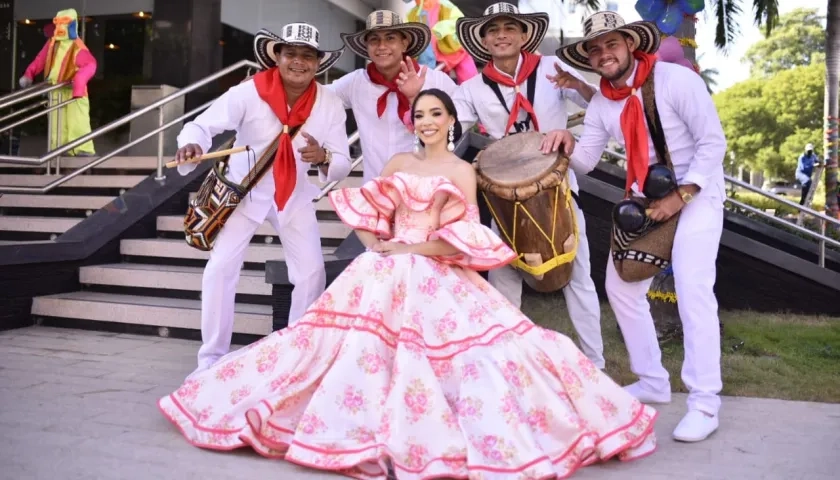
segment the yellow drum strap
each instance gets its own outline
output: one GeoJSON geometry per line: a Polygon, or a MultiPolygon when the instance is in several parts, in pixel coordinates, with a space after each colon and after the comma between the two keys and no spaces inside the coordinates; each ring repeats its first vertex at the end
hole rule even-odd
{"type": "Polygon", "coordinates": [[[575,213],[573,209],[573,199],[571,189],[566,187],[565,198],[565,204],[571,215],[574,239],[574,247],[568,252],[561,254],[557,252],[554,241],[554,235],[556,231],[557,214],[559,195],[559,187],[555,187],[554,209],[552,219],[551,237],[549,237],[525,207],[518,201],[514,202],[513,232],[510,236],[499,220],[498,216],[494,210],[485,192],[482,193],[499,230],[517,255],[517,258],[510,264],[513,266],[535,276],[543,275],[559,266],[573,261],[577,252],[579,241],[579,232],[575,213]],[[522,261],[524,254],[518,251],[515,243],[517,233],[516,229],[518,222],[517,216],[520,208],[550,244],[555,257],[534,268],[522,261]]]}

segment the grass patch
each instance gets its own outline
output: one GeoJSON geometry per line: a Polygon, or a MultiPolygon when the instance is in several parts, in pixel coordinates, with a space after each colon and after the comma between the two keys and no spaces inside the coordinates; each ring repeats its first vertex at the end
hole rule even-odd
{"type": "MultiPolygon", "coordinates": [[[[742,311],[721,311],[720,316],[724,326],[722,349],[723,395],[840,403],[840,318],[761,313],[742,311]]],[[[523,297],[523,311],[538,325],[561,332],[578,342],[576,333],[569,318],[562,295],[531,295],[523,297]]],[[[602,306],[602,329],[607,363],[606,372],[619,384],[629,384],[636,380],[629,367],[629,360],[611,309],[605,302],[602,306]]],[[[663,363],[670,374],[672,391],[688,393],[680,377],[683,355],[682,342],[668,342],[662,345],[663,363]]]]}

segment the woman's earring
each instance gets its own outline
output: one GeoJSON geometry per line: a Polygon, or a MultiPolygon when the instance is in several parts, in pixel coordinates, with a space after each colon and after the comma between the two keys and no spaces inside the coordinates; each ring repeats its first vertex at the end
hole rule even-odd
{"type": "Polygon", "coordinates": [[[447,145],[447,149],[449,152],[453,152],[455,148],[454,141],[454,124],[449,126],[448,138],[449,142],[447,145]]]}
{"type": "Polygon", "coordinates": [[[420,149],[419,141],[419,137],[415,131],[414,142],[414,148],[413,146],[414,153],[419,153],[420,149]]]}

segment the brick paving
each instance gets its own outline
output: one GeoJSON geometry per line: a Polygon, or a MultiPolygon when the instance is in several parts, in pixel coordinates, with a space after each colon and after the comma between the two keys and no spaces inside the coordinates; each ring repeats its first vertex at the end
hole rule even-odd
{"type": "MultiPolygon", "coordinates": [[[[343,477],[307,470],[284,462],[264,459],[245,449],[226,453],[209,452],[190,446],[158,412],[155,400],[175,389],[194,366],[197,342],[173,339],[40,327],[0,332],[0,462],[0,479],[121,479],[274,479],[334,479],[343,477]]],[[[704,443],[682,444],[672,441],[669,435],[685,410],[684,395],[675,395],[671,405],[659,406],[660,416],[657,427],[660,443],[658,453],[640,461],[623,464],[616,461],[583,469],[573,479],[630,479],[823,480],[836,479],[840,466],[840,405],[750,398],[725,398],[721,415],[721,429],[704,443]]]]}

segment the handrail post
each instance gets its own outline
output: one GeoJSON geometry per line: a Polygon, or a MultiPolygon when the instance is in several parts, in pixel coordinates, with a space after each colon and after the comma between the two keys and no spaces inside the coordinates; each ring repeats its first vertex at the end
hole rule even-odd
{"type": "MultiPolygon", "coordinates": [[[[48,114],[47,119],[47,152],[51,151],[51,142],[53,130],[53,124],[52,119],[48,114]]],[[[52,161],[48,161],[45,166],[45,175],[49,176],[51,173],[52,161]]],[[[47,97],[47,108],[51,107],[53,103],[52,94],[48,92],[47,97]]]]}
{"type": "MultiPolygon", "coordinates": [[[[63,118],[62,111],[64,107],[59,108],[55,111],[56,115],[56,123],[58,132],[56,144],[59,146],[63,137],[63,133],[62,124],[63,118]]],[[[60,176],[60,170],[61,156],[55,157],[55,174],[60,176]]],[[[60,102],[61,98],[57,93],[57,102],[62,103],[60,102]]]]}
{"type": "MultiPolygon", "coordinates": [[[[163,165],[164,147],[164,130],[161,130],[157,136],[157,167],[156,180],[161,181],[165,178],[163,173],[164,163],[163,165]]],[[[163,106],[158,106],[158,113],[159,127],[164,126],[164,111],[163,106]]]]}
{"type": "MultiPolygon", "coordinates": [[[[818,263],[821,268],[825,268],[825,253],[826,243],[824,239],[820,239],[819,246],[819,254],[818,263]]],[[[820,232],[823,237],[826,235],[826,223],[824,219],[820,219],[820,232]]]]}

